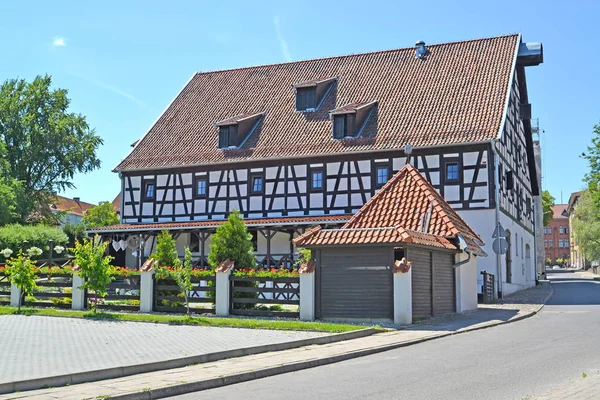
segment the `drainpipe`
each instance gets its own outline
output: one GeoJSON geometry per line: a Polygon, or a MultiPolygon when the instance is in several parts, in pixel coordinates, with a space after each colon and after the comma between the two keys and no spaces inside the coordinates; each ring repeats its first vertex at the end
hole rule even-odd
{"type": "MultiPolygon", "coordinates": [[[[494,163],[495,169],[494,173],[495,177],[495,186],[494,190],[495,200],[495,229],[499,226],[500,222],[499,199],[500,201],[499,192],[500,183],[499,168],[499,155],[496,149],[496,139],[491,139],[491,145],[492,151],[494,155],[494,163]]],[[[498,280],[498,297],[501,298],[503,297],[503,287],[501,265],[501,255],[497,253],[496,258],[496,269],[498,280]]]]}
{"type": "Polygon", "coordinates": [[[468,257],[467,258],[467,259],[453,264],[452,266],[455,268],[456,268],[467,263],[471,260],[471,256],[472,256],[471,252],[467,252],[465,251],[468,257]]]}

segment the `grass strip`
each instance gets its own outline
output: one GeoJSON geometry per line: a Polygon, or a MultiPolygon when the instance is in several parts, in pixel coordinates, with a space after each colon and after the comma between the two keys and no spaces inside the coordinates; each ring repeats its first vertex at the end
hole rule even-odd
{"type": "Polygon", "coordinates": [[[22,315],[29,316],[33,315],[59,317],[80,318],[94,320],[123,321],[158,323],[163,323],[177,325],[190,325],[220,327],[229,327],[259,329],[304,331],[312,331],[334,333],[348,332],[368,327],[362,325],[342,324],[318,322],[308,322],[292,320],[282,320],[239,318],[231,318],[204,316],[170,315],[156,314],[133,313],[101,312],[69,310],[61,310],[50,308],[44,308],[22,307],[20,312],[14,307],[0,306],[0,315],[22,315]]]}

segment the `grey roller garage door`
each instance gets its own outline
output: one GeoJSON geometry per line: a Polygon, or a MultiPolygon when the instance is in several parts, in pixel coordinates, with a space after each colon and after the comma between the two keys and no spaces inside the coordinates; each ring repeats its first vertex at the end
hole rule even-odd
{"type": "Polygon", "coordinates": [[[456,308],[455,287],[455,269],[452,267],[453,263],[453,255],[441,253],[436,253],[434,256],[433,270],[434,282],[434,294],[433,309],[434,315],[438,315],[455,312],[456,308]]]}
{"type": "Polygon", "coordinates": [[[432,276],[431,269],[431,252],[422,250],[410,249],[407,254],[408,259],[412,261],[412,300],[413,318],[426,318],[432,316],[432,287],[431,282],[432,276]]]}
{"type": "Polygon", "coordinates": [[[357,248],[328,248],[320,250],[320,257],[318,269],[318,305],[319,317],[323,319],[332,318],[393,318],[393,281],[391,269],[391,259],[392,249],[383,247],[359,247],[357,248]]]}

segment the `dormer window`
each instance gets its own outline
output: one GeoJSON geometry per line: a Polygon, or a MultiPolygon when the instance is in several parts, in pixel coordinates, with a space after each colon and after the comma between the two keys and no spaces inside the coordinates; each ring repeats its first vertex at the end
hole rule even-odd
{"type": "Polygon", "coordinates": [[[237,136],[237,125],[230,125],[226,126],[219,126],[219,148],[224,149],[222,148],[227,148],[231,146],[236,146],[233,144],[234,140],[237,136]]]}
{"type": "Polygon", "coordinates": [[[334,110],[330,111],[330,118],[332,121],[332,135],[334,139],[343,139],[359,137],[362,131],[373,111],[377,102],[361,102],[357,103],[352,103],[338,108],[334,110]]]}
{"type": "Polygon", "coordinates": [[[250,113],[248,114],[241,114],[215,123],[215,127],[219,129],[218,140],[218,147],[221,149],[233,149],[238,148],[243,145],[248,138],[258,126],[265,113],[250,113]]]}
{"type": "Polygon", "coordinates": [[[329,78],[327,79],[318,79],[300,83],[293,86],[296,92],[296,111],[303,112],[309,112],[317,110],[331,88],[333,83],[337,78],[329,78]]]}

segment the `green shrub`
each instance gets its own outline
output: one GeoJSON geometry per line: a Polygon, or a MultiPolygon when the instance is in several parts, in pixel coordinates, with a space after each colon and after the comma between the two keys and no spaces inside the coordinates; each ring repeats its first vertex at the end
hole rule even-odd
{"type": "Polygon", "coordinates": [[[24,226],[17,224],[13,224],[0,227],[0,250],[7,248],[11,249],[15,255],[22,247],[24,241],[27,241],[29,247],[37,247],[43,250],[43,254],[36,258],[43,259],[49,257],[49,240],[53,240],[55,246],[59,245],[66,246],[68,243],[68,237],[60,228],[41,225],[24,226]]]}

